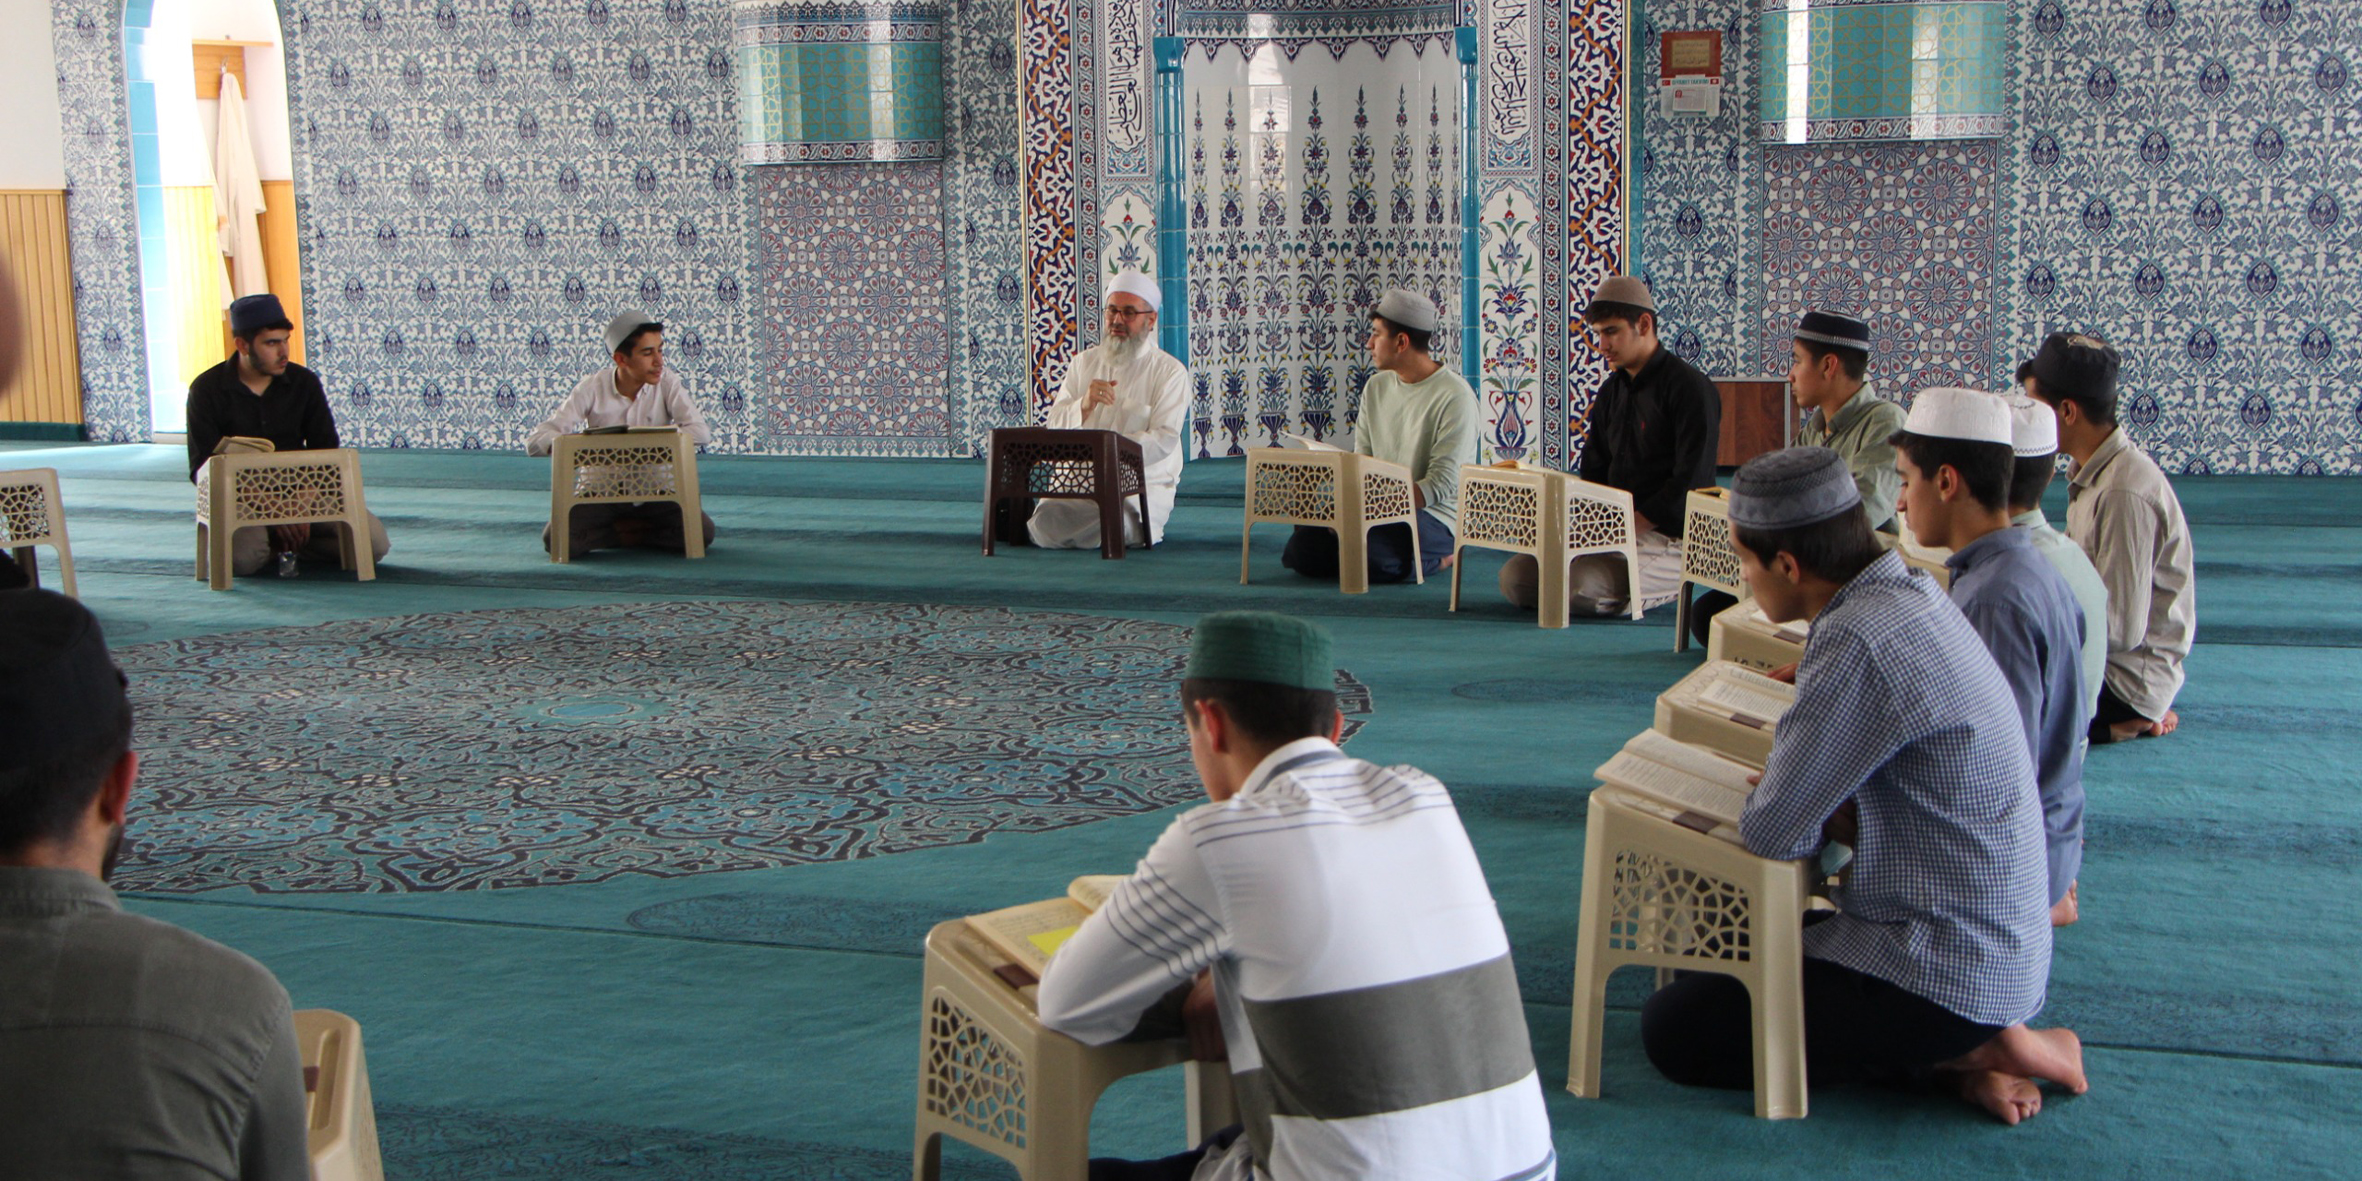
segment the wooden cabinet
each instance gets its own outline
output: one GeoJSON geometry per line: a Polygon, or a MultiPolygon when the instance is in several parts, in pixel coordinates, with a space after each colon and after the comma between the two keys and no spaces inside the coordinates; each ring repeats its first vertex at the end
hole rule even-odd
{"type": "Polygon", "coordinates": [[[1788,382],[1784,376],[1711,378],[1721,393],[1722,405],[1717,465],[1732,468],[1758,455],[1787,446],[1793,438],[1794,412],[1788,382]]]}

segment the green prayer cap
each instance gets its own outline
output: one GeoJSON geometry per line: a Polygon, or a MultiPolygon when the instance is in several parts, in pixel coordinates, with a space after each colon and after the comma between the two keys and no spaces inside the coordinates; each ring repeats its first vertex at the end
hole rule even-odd
{"type": "Polygon", "coordinates": [[[1315,691],[1333,691],[1336,687],[1333,642],[1327,630],[1294,617],[1262,611],[1230,611],[1208,614],[1198,621],[1184,677],[1268,683],[1315,691]]]}

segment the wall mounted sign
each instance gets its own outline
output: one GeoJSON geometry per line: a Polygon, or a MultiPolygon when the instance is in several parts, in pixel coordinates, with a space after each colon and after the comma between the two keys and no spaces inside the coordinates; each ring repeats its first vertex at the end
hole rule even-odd
{"type": "Polygon", "coordinates": [[[734,43],[741,99],[741,162],[748,164],[934,159],[942,156],[942,27],[939,4],[866,4],[827,0],[742,0],[734,6],[734,43]]]}
{"type": "Polygon", "coordinates": [[[1996,0],[1953,0],[1949,2],[1860,3],[1847,0],[1763,0],[1759,16],[1763,57],[1759,88],[1760,136],[1766,141],[1792,143],[1861,140],[1987,138],[2003,135],[2006,5],[1996,0]]]}

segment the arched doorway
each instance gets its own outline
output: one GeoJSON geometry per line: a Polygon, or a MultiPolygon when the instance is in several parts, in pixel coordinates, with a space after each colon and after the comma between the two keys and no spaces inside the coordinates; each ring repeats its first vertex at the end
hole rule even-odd
{"type": "Polygon", "coordinates": [[[123,11],[125,72],[138,231],[138,253],[150,428],[158,436],[181,432],[188,382],[230,352],[224,309],[232,297],[263,291],[277,292],[300,327],[301,304],[282,35],[275,0],[127,0],[123,11]]]}

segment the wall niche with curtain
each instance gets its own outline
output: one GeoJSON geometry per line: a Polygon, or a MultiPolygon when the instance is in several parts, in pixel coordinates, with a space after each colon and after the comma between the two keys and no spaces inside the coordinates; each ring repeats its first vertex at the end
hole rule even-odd
{"type": "Polygon", "coordinates": [[[1444,312],[1435,351],[1447,366],[1460,369],[1466,147],[1464,132],[1465,75],[1455,49],[1452,11],[1418,8],[1387,14],[1399,31],[1353,36],[1289,37],[1284,17],[1183,17],[1188,36],[1183,64],[1181,184],[1188,227],[1189,358],[1196,385],[1192,436],[1197,457],[1239,455],[1248,447],[1275,445],[1282,431],[1343,444],[1356,420],[1361,386],[1371,371],[1365,346],[1368,310],[1386,288],[1401,287],[1427,294],[1444,312]]]}

